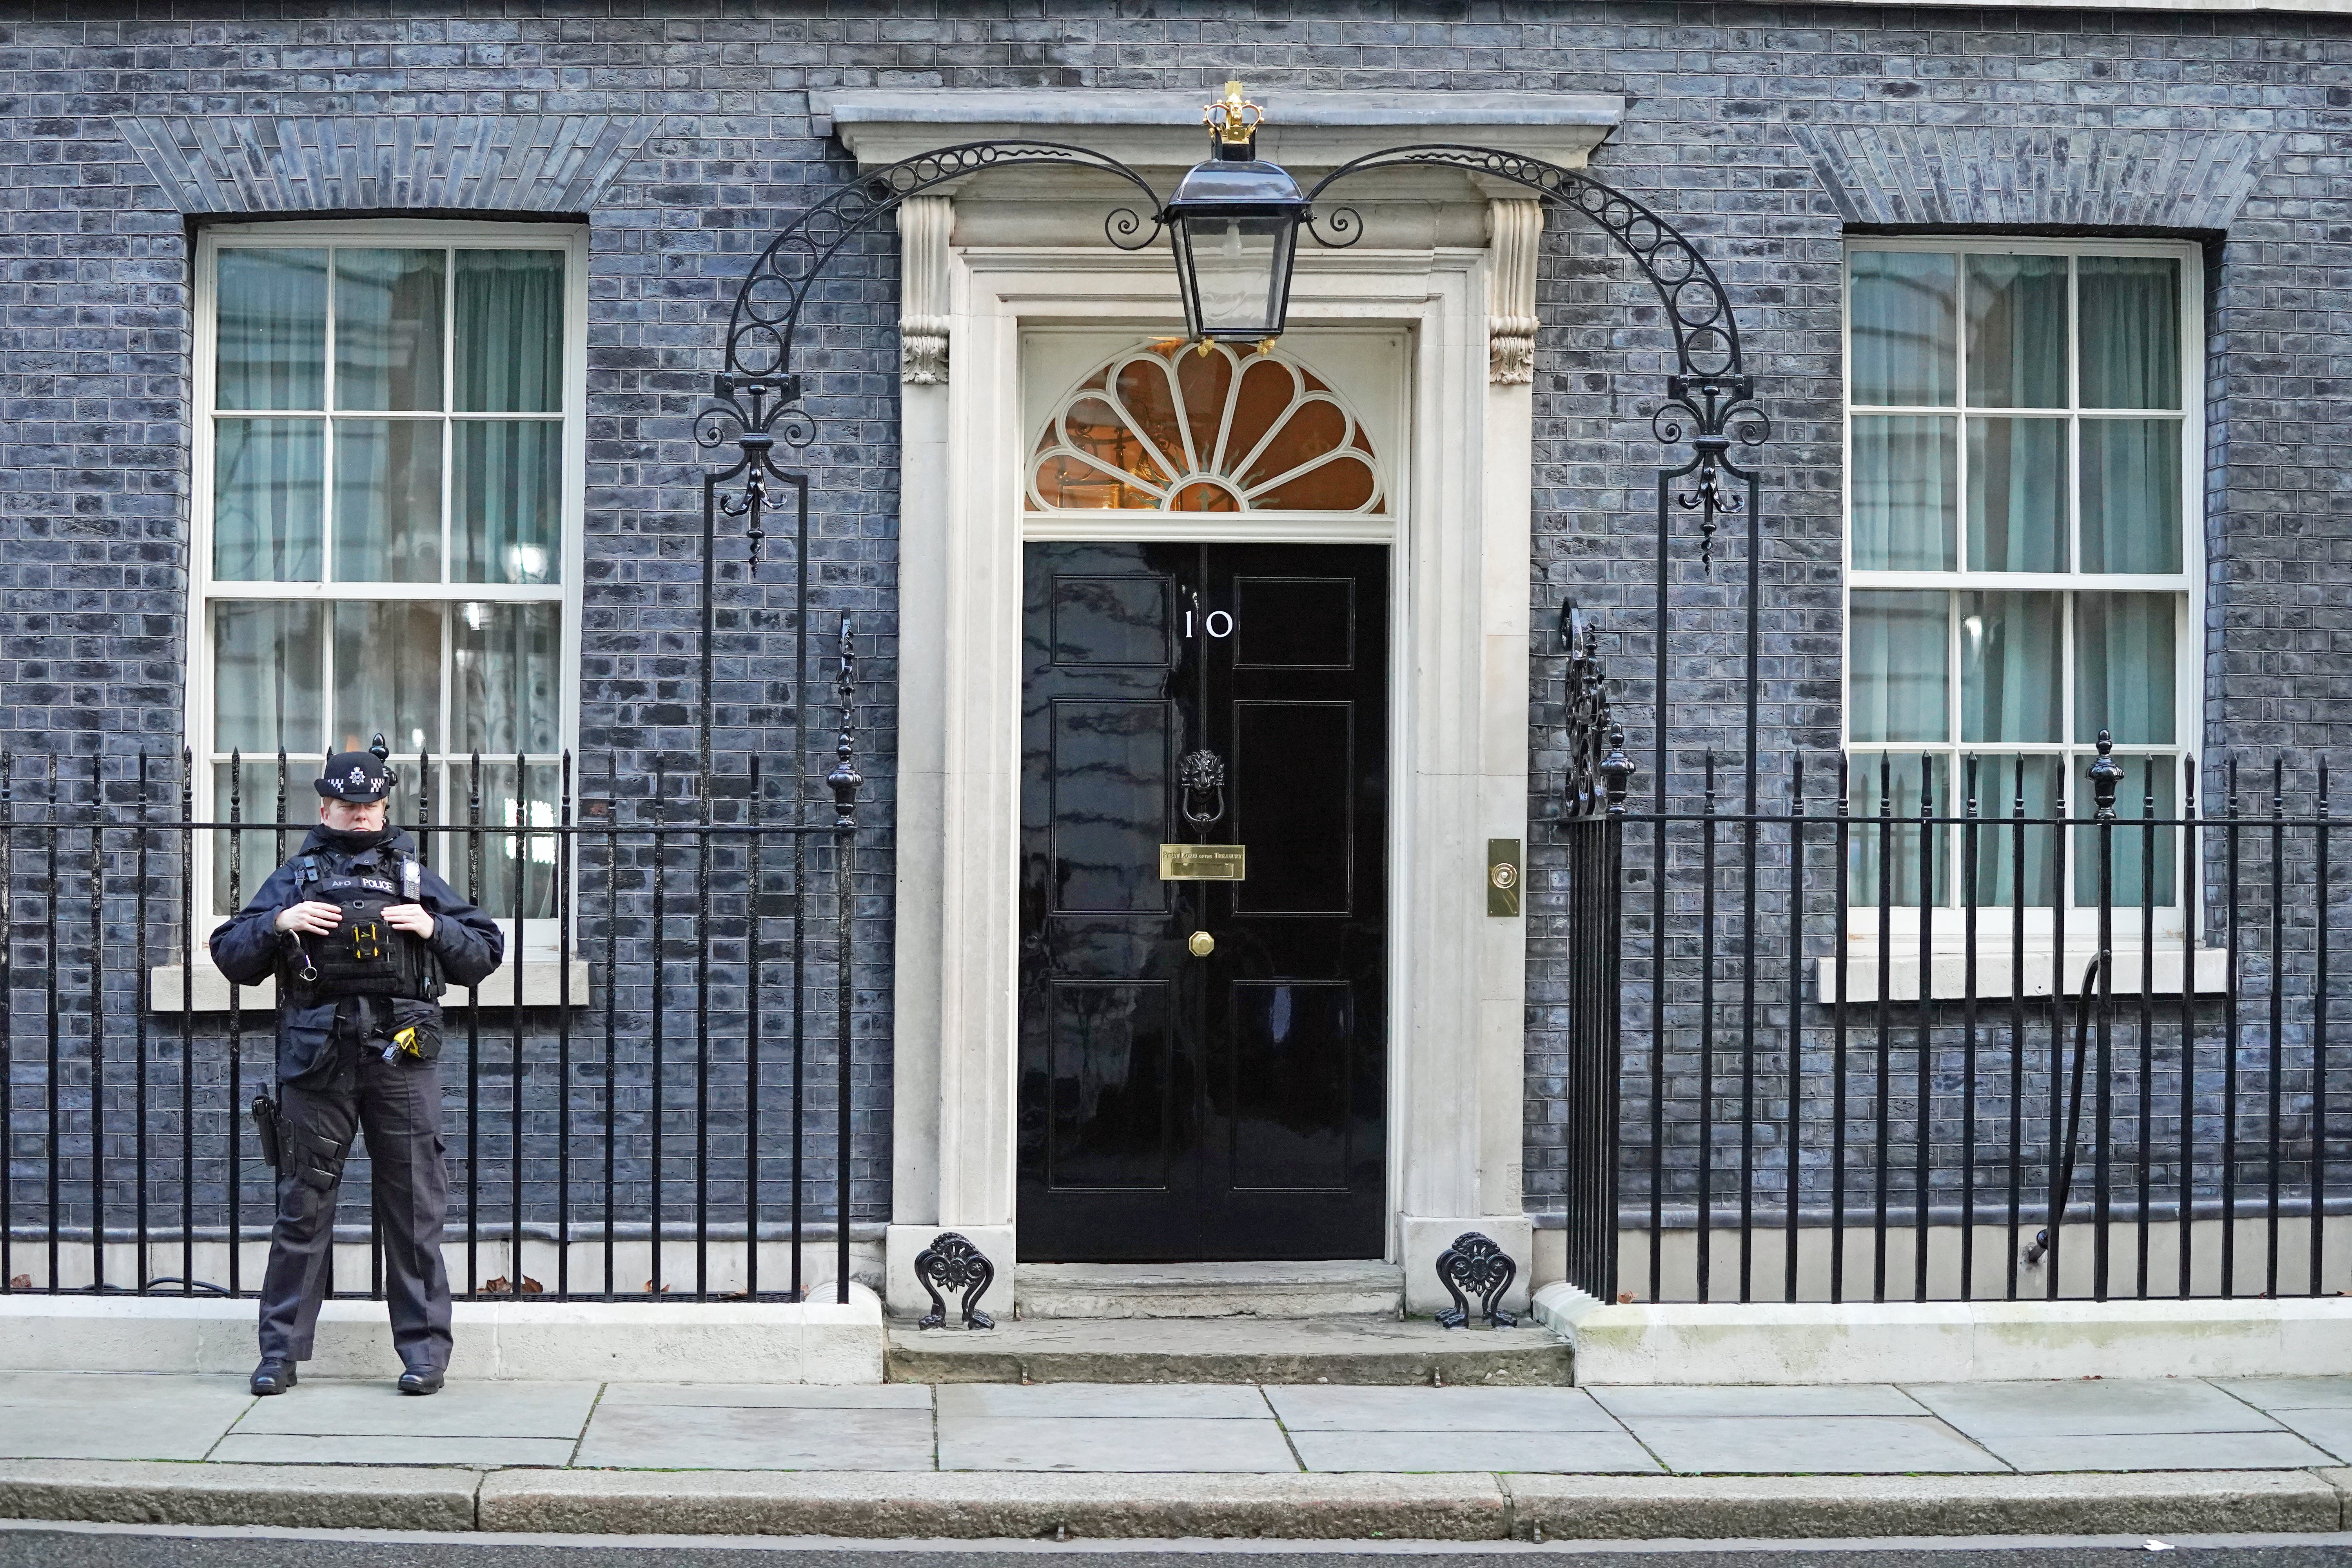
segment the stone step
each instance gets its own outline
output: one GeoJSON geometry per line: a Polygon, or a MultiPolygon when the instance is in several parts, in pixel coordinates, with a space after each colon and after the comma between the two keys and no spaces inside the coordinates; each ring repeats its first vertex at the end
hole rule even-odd
{"type": "Polygon", "coordinates": [[[1565,1385],[1573,1380],[1569,1343],[1543,1327],[1443,1329],[1426,1320],[1401,1321],[1362,1315],[1310,1319],[1026,1319],[985,1331],[890,1329],[885,1373],[889,1381],[929,1383],[1233,1383],[1565,1385]]]}
{"type": "Polygon", "coordinates": [[[1375,1259],[1307,1262],[1196,1262],[1139,1265],[1022,1263],[1015,1271],[1015,1315],[1023,1320],[1108,1319],[1312,1318],[1361,1314],[1396,1318],[1402,1311],[1403,1282],[1402,1267],[1375,1259]]]}

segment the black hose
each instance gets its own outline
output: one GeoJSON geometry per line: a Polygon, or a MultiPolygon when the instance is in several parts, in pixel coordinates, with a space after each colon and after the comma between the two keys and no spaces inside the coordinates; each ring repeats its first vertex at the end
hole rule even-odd
{"type": "Polygon", "coordinates": [[[2087,1029],[2094,994],[2094,986],[2105,953],[2095,955],[2086,966],[2078,996],[2074,1054],[2070,1081],[2066,1131],[2046,1225],[2028,1247],[2023,1260],[2031,1267],[2052,1250],[2056,1231],[2062,1226],[2070,1197],[2078,1142],[2087,1047],[2087,1029]]]}

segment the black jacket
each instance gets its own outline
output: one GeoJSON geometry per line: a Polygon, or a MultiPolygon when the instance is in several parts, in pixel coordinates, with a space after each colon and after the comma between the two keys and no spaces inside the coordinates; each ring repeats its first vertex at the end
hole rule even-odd
{"type": "MultiPolygon", "coordinates": [[[[233,983],[250,985],[278,972],[293,950],[293,937],[272,929],[278,913],[299,900],[298,863],[302,855],[316,855],[321,876],[336,874],[357,857],[334,848],[322,826],[310,829],[296,857],[272,873],[241,911],[215,931],[208,943],[215,966],[233,983]]],[[[428,945],[444,980],[458,986],[477,985],[499,968],[503,956],[503,934],[491,919],[462,898],[436,871],[423,869],[419,901],[436,921],[428,945]]],[[[278,1077],[283,1081],[301,1078],[318,1065],[332,1031],[338,1002],[333,998],[303,1007],[288,1002],[281,984],[277,1023],[278,1077]]],[[[394,1016],[399,1024],[429,1022],[438,1035],[439,1004],[394,998],[394,1016]]],[[[413,839],[397,829],[382,852],[388,858],[417,855],[413,839]]]]}

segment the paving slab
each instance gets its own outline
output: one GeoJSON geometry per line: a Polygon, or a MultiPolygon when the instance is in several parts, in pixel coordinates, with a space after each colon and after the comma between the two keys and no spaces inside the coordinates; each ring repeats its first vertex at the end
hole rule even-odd
{"type": "Polygon", "coordinates": [[[1571,1388],[1506,1387],[1428,1388],[1282,1385],[1265,1388],[1265,1398],[1289,1430],[1443,1433],[1518,1432],[1622,1432],[1619,1425],[1583,1391],[1571,1388]]]}
{"type": "Polygon", "coordinates": [[[2278,1410],[2273,1413],[2277,1421],[2305,1441],[2330,1453],[2338,1461],[2352,1461],[2352,1409],[2307,1408],[2278,1410]]]}
{"type": "Polygon", "coordinates": [[[403,1395],[388,1384],[374,1381],[341,1380],[301,1383],[285,1394],[256,1400],[235,1428],[239,1435],[258,1434],[368,1436],[578,1438],[601,1386],[594,1383],[460,1382],[448,1384],[437,1394],[424,1397],[403,1395]]]}
{"type": "Polygon", "coordinates": [[[1075,1539],[1276,1537],[1307,1540],[1414,1539],[1475,1541],[1502,1539],[1508,1533],[1505,1495],[1492,1476],[940,1474],[864,1476],[852,1473],[704,1472],[628,1474],[573,1470],[497,1472],[482,1479],[478,1528],[501,1531],[814,1535],[867,1538],[1034,1539],[1063,1530],[1075,1539]]]}
{"type": "Polygon", "coordinates": [[[1296,1472],[1300,1467],[1272,1415],[1255,1421],[1176,1417],[1076,1419],[977,1416],[955,1417],[942,1412],[938,1420],[939,1468],[943,1470],[1110,1472],[1296,1472]]]}
{"type": "Polygon", "coordinates": [[[1062,1384],[1019,1386],[971,1384],[940,1385],[936,1391],[936,1406],[941,1417],[1087,1418],[1090,1417],[1238,1419],[1268,1419],[1269,1410],[1265,1395],[1255,1386],[1223,1384],[1160,1384],[1154,1385],[1062,1384]]]}
{"type": "Polygon", "coordinates": [[[2000,1436],[1981,1439],[1985,1447],[2020,1471],[2035,1472],[2246,1470],[2326,1468],[2332,1457],[2293,1433],[2275,1431],[2034,1436],[2000,1436]]]}
{"type": "Polygon", "coordinates": [[[1587,1391],[1600,1405],[1616,1416],[1730,1417],[1755,1416],[1921,1416],[1928,1411],[1899,1388],[1885,1384],[1818,1385],[1588,1386],[1587,1391]]]}
{"type": "Polygon", "coordinates": [[[2262,1410],[2272,1412],[2314,1409],[2352,1409],[2352,1376],[2304,1376],[2252,1379],[2210,1379],[2212,1385],[2262,1410]]]}
{"type": "Polygon", "coordinates": [[[853,1410],[930,1410],[931,1388],[917,1384],[873,1384],[867,1385],[677,1384],[613,1383],[607,1384],[595,1407],[599,1415],[621,1409],[679,1406],[853,1410]]]}
{"type": "Polygon", "coordinates": [[[2004,1470],[2007,1466],[1940,1422],[1929,1417],[1832,1416],[1659,1417],[1629,1418],[1625,1425],[1669,1469],[1686,1474],[1878,1474],[1920,1472],[1960,1473],[2004,1470]]]}
{"type": "Polygon", "coordinates": [[[935,1447],[932,1417],[929,1408],[863,1408],[818,1405],[619,1405],[607,1396],[592,1421],[572,1461],[577,1466],[634,1468],[930,1470],[934,1468],[935,1447]]]}
{"type": "Polygon", "coordinates": [[[243,1378],[179,1375],[27,1373],[0,1377],[0,1458],[200,1460],[256,1400],[243,1378]]]}
{"type": "Polygon", "coordinates": [[[0,1517],[126,1523],[409,1531],[470,1531],[476,1528],[475,1495],[481,1478],[476,1471],[431,1468],[234,1466],[33,1460],[0,1462],[0,1517]]]}
{"type": "Polygon", "coordinates": [[[1546,1539],[1724,1539],[2000,1535],[2033,1533],[2087,1535],[2332,1531],[2338,1529],[2340,1500],[2324,1480],[2308,1473],[2256,1471],[2081,1476],[2032,1475],[1645,1477],[1504,1476],[1518,1533],[1539,1530],[1546,1539]]]}
{"type": "Polygon", "coordinates": [[[1640,1443],[1622,1430],[1572,1432],[1503,1431],[1292,1430],[1289,1438],[1306,1469],[1317,1472],[1441,1472],[1661,1473],[1662,1466],[1640,1443]]]}
{"type": "Polygon", "coordinates": [[[2280,1430],[2278,1422],[2200,1379],[2185,1379],[2011,1382],[1904,1385],[1912,1396],[1957,1428],[1975,1437],[2083,1436],[2280,1430]]]}
{"type": "Polygon", "coordinates": [[[215,1463],[286,1465],[315,1467],[416,1466],[461,1466],[482,1468],[513,1466],[565,1466],[576,1445],[572,1438],[474,1436],[370,1436],[232,1433],[221,1440],[210,1457],[215,1463]]]}

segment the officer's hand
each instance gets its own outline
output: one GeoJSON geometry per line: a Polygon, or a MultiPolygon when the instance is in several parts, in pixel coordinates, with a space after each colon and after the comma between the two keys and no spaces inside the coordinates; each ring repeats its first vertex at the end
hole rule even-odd
{"type": "Polygon", "coordinates": [[[383,910],[383,919],[395,929],[429,941],[436,929],[435,918],[418,903],[387,905],[383,910]]]}
{"type": "Polygon", "coordinates": [[[305,900],[281,910],[274,920],[274,929],[279,932],[293,931],[314,935],[322,935],[331,932],[340,921],[341,911],[337,905],[317,900],[305,900]]]}

